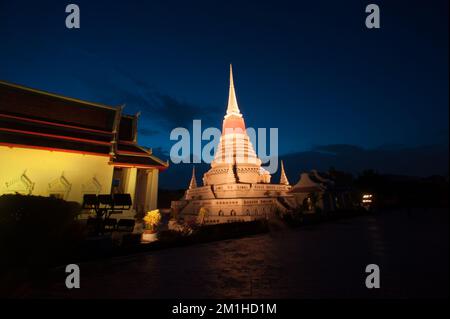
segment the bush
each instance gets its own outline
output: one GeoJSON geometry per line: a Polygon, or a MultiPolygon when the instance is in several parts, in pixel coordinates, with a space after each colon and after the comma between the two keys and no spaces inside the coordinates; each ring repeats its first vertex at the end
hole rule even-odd
{"type": "Polygon", "coordinates": [[[74,221],[81,210],[79,203],[68,202],[61,199],[17,194],[0,196],[0,250],[3,266],[22,266],[47,265],[63,256],[67,256],[67,252],[80,237],[80,225],[74,221]]]}

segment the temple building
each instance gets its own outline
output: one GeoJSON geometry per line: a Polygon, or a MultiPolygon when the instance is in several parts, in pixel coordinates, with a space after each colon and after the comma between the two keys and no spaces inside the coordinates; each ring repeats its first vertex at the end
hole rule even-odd
{"type": "Polygon", "coordinates": [[[304,213],[314,213],[319,210],[325,212],[331,212],[342,209],[350,209],[354,207],[351,194],[351,188],[336,182],[333,177],[326,173],[315,170],[310,170],[312,171],[302,173],[298,182],[291,188],[290,193],[295,197],[296,206],[301,208],[304,213]]]}
{"type": "Polygon", "coordinates": [[[295,203],[293,196],[289,194],[290,186],[285,174],[283,165],[280,183],[271,183],[271,174],[261,166],[261,161],[257,156],[246,130],[245,122],[238,105],[235,90],[232,69],[230,65],[230,79],[228,104],[222,127],[222,134],[210,169],[204,175],[202,179],[202,186],[198,186],[194,170],[190,184],[183,197],[178,201],[173,201],[171,207],[174,215],[187,221],[196,220],[204,224],[210,224],[240,221],[249,221],[257,219],[266,218],[277,211],[284,212],[291,209],[295,203]]]}
{"type": "Polygon", "coordinates": [[[130,213],[144,212],[157,207],[158,173],[167,168],[169,164],[154,156],[151,150],[138,145],[137,140],[137,130],[139,115],[123,115],[123,107],[113,107],[79,100],[0,81],[0,194],[15,193],[56,197],[81,203],[85,194],[129,193],[134,204],[130,213]]]}

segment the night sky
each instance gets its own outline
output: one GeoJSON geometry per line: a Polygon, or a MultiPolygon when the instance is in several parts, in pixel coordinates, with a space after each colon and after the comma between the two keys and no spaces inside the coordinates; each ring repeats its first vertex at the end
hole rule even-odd
{"type": "MultiPolygon", "coordinates": [[[[221,126],[228,96],[228,64],[233,63],[238,103],[249,127],[279,128],[279,152],[292,161],[285,164],[294,183],[300,171],[314,167],[325,169],[331,165],[337,168],[358,172],[365,168],[374,168],[382,172],[413,175],[448,174],[448,53],[448,1],[235,1],[19,1],[0,0],[0,79],[69,96],[110,105],[126,104],[125,113],[142,112],[139,131],[139,144],[155,148],[155,152],[165,159],[173,142],[169,140],[170,131],[177,126],[189,127],[194,119],[201,119],[204,126],[221,126]],[[65,29],[65,6],[70,3],[79,4],[81,11],[81,29],[65,29]],[[381,11],[381,30],[365,28],[365,6],[370,3],[379,4],[381,11]]],[[[166,178],[161,180],[162,187],[168,187],[172,183],[166,178]]]]}

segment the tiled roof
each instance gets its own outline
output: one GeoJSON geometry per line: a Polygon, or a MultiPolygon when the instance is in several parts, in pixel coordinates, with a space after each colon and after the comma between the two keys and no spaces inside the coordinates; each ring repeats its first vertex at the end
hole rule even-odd
{"type": "Polygon", "coordinates": [[[0,145],[4,146],[28,148],[62,151],[90,154],[102,156],[110,156],[109,153],[111,148],[110,145],[103,145],[71,140],[41,136],[37,135],[5,131],[0,126],[0,145]]]}
{"type": "Polygon", "coordinates": [[[45,120],[56,123],[72,125],[111,132],[113,128],[116,109],[112,107],[102,105],[69,98],[8,83],[0,81],[0,112],[13,115],[17,115],[28,118],[45,120]]]}
{"type": "Polygon", "coordinates": [[[88,102],[61,96],[0,81],[0,145],[30,148],[45,149],[110,156],[110,164],[115,165],[120,163],[135,166],[155,167],[163,170],[168,164],[153,156],[150,151],[136,145],[137,116],[121,115],[121,109],[95,103],[88,102]],[[115,134],[116,127],[119,131],[115,134]]]}

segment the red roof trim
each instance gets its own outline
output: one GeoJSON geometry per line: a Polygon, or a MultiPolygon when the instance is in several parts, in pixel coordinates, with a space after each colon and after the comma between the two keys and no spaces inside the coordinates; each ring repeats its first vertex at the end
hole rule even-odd
{"type": "Polygon", "coordinates": [[[33,149],[51,151],[80,154],[85,155],[92,155],[97,156],[110,157],[110,155],[109,154],[90,152],[80,151],[63,149],[47,147],[35,146],[26,145],[22,144],[6,143],[0,142],[0,146],[4,146],[12,148],[18,148],[33,149]]]}
{"type": "Polygon", "coordinates": [[[119,154],[117,155],[127,155],[134,156],[149,157],[149,154],[142,152],[125,151],[118,150],[120,151],[116,152],[119,154]]]}
{"type": "Polygon", "coordinates": [[[70,137],[52,134],[40,133],[29,131],[12,129],[4,128],[0,128],[0,131],[10,132],[15,133],[19,133],[38,136],[54,138],[73,141],[80,142],[84,142],[93,144],[104,145],[111,145],[111,143],[110,142],[98,141],[80,138],[70,137]]]}
{"type": "Polygon", "coordinates": [[[154,165],[133,164],[127,163],[114,162],[110,162],[110,165],[112,165],[116,167],[139,168],[155,168],[161,171],[167,169],[167,167],[161,165],[157,165],[153,166],[154,165]]]}
{"type": "Polygon", "coordinates": [[[113,133],[109,131],[108,131],[93,129],[76,126],[72,125],[64,124],[57,123],[43,120],[40,120],[32,119],[24,117],[9,115],[1,113],[0,112],[0,117],[8,118],[26,121],[41,124],[56,126],[75,129],[92,132],[110,135],[113,133]]]}
{"type": "Polygon", "coordinates": [[[128,141],[119,139],[118,141],[120,144],[135,145],[136,145],[136,142],[132,141],[128,141]]]}

